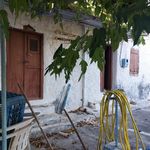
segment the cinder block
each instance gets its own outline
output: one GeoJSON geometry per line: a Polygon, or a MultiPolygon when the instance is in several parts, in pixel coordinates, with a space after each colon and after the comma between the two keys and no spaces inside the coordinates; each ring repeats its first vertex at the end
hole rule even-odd
{"type": "Polygon", "coordinates": [[[104,150],[122,150],[122,147],[120,143],[118,143],[118,147],[116,147],[115,142],[110,142],[112,143],[109,143],[104,146],[104,150]]]}

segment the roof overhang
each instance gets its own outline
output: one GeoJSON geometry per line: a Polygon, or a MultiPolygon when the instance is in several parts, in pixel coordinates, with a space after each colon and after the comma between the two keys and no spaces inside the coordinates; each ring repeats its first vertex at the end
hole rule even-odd
{"type": "MultiPolygon", "coordinates": [[[[99,18],[93,16],[87,15],[81,14],[83,13],[79,14],[79,16],[77,19],[77,13],[71,10],[57,10],[60,15],[61,15],[63,19],[73,21],[77,21],[82,24],[90,26],[97,28],[101,28],[102,26],[102,24],[99,18]]],[[[55,12],[56,14],[55,10],[53,10],[49,12],[42,13],[42,15],[53,16],[54,14],[55,12]]]]}

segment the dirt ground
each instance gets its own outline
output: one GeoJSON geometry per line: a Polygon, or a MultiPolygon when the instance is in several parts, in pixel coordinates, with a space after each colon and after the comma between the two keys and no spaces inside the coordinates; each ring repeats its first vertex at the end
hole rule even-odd
{"type": "MultiPolygon", "coordinates": [[[[83,149],[81,144],[77,136],[72,128],[69,128],[61,132],[49,133],[51,134],[47,133],[48,138],[55,150],[81,150],[83,149]]],[[[82,139],[86,146],[88,150],[96,150],[97,148],[98,139],[99,129],[98,119],[94,119],[88,122],[81,121],[76,124],[78,130],[82,138],[82,139]]],[[[137,125],[142,137],[145,144],[148,148],[148,144],[150,147],[150,108],[146,108],[142,109],[138,109],[133,111],[133,115],[136,121],[137,125]]],[[[37,138],[32,138],[30,139],[31,145],[31,149],[34,150],[48,150],[45,140],[44,141],[43,137],[35,137],[37,138]]],[[[135,142],[134,133],[132,129],[131,121],[129,121],[129,135],[131,143],[131,148],[132,150],[136,150],[135,147],[135,142]]]]}

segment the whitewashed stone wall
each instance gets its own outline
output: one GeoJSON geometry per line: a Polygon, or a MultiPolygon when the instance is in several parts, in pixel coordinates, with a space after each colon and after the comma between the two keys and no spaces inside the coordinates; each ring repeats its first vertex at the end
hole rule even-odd
{"type": "MultiPolygon", "coordinates": [[[[122,46],[120,43],[118,50],[114,52],[113,57],[113,88],[123,88],[127,94],[130,100],[134,100],[138,101],[148,99],[150,98],[150,36],[145,37],[146,43],[145,45],[139,45],[139,52],[140,56],[139,67],[139,72],[138,76],[131,76],[129,72],[130,56],[130,52],[133,42],[131,39],[128,43],[124,42],[122,46]],[[127,58],[129,62],[127,67],[123,69],[120,65],[120,58],[127,58]]],[[[87,28],[80,24],[74,23],[76,22],[63,21],[63,26],[64,30],[62,31],[59,25],[54,23],[52,18],[47,16],[43,17],[40,19],[36,18],[32,20],[28,17],[22,16],[18,18],[15,23],[15,17],[9,14],[10,26],[12,27],[22,29],[24,25],[30,24],[36,31],[36,32],[43,33],[44,37],[44,48],[43,46],[44,54],[44,69],[52,62],[52,58],[55,51],[62,42],[64,46],[69,46],[69,42],[56,39],[59,37],[63,37],[71,40],[75,36],[84,34],[87,28]]],[[[72,109],[76,109],[82,105],[82,99],[84,99],[84,104],[87,105],[87,102],[100,102],[103,93],[100,92],[100,73],[96,65],[97,64],[90,64],[90,60],[88,56],[89,55],[85,55],[85,60],[89,62],[89,66],[86,73],[84,78],[79,82],[78,81],[80,74],[80,68],[79,63],[75,68],[73,72],[72,76],[69,82],[72,86],[68,97],[68,101],[66,106],[68,110],[72,109]]],[[[54,107],[53,103],[59,95],[60,92],[65,84],[65,79],[63,73],[56,81],[54,76],[45,75],[44,79],[43,100],[37,100],[31,101],[31,104],[40,111],[44,113],[49,112],[54,112],[54,107]]]]}
{"type": "MultiPolygon", "coordinates": [[[[44,37],[44,45],[43,49],[44,53],[44,69],[51,63],[53,59],[52,58],[55,51],[59,46],[62,42],[64,46],[68,46],[70,42],[59,40],[58,41],[57,37],[62,37],[61,33],[65,33],[65,38],[72,39],[73,37],[74,36],[81,35],[85,32],[85,28],[83,25],[75,23],[76,22],[63,21],[63,32],[61,29],[59,24],[55,24],[52,18],[47,16],[40,18],[42,19],[36,18],[32,20],[31,21],[30,17],[24,16],[20,16],[15,22],[15,17],[10,14],[9,15],[10,26],[15,28],[22,29],[24,25],[26,25],[30,24],[36,31],[36,32],[43,33],[44,37]]],[[[84,104],[86,105],[88,101],[96,102],[101,100],[100,99],[101,94],[99,88],[100,81],[99,75],[99,71],[96,65],[94,64],[90,65],[84,79],[81,79],[80,83],[78,80],[81,72],[80,71],[79,62],[78,64],[74,70],[71,78],[69,82],[71,85],[71,89],[69,93],[67,105],[66,106],[68,110],[73,109],[75,109],[82,105],[82,101],[80,101],[84,98],[85,103],[84,104]]],[[[63,74],[56,80],[54,76],[46,75],[44,78],[43,100],[35,100],[31,101],[32,106],[33,106],[43,113],[52,112],[54,111],[54,107],[53,103],[59,95],[61,91],[63,86],[65,85],[65,81],[64,74],[63,74]]]]}
{"type": "Polygon", "coordinates": [[[116,53],[117,57],[117,64],[116,83],[115,87],[124,89],[126,93],[129,98],[129,100],[138,101],[136,102],[143,100],[148,100],[150,97],[150,36],[144,38],[146,43],[145,45],[140,45],[138,46],[139,50],[139,74],[136,76],[131,76],[129,71],[130,59],[130,51],[133,45],[133,41],[131,40],[130,39],[128,43],[124,42],[123,44],[121,43],[116,53]],[[127,58],[129,62],[128,67],[124,68],[123,69],[120,65],[120,59],[122,58],[127,58]],[[122,51],[121,49],[122,46],[122,51]]]}

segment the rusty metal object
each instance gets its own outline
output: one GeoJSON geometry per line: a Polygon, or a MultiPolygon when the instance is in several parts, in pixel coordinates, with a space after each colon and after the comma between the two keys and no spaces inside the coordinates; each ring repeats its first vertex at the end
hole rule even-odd
{"type": "Polygon", "coordinates": [[[24,95],[26,102],[28,105],[32,113],[32,116],[36,119],[34,120],[38,123],[37,124],[39,127],[41,131],[41,132],[43,135],[50,149],[50,150],[54,150],[53,149],[51,145],[48,140],[48,139],[41,126],[37,118],[35,113],[32,108],[31,104],[29,102],[27,97],[22,88],[19,84],[20,83],[17,83],[20,90],[23,95],[24,95]]]}
{"type": "Polygon", "coordinates": [[[64,111],[70,122],[76,133],[82,145],[84,150],[88,150],[87,149],[80,136],[76,128],[69,115],[65,109],[64,110],[64,111]]]}

